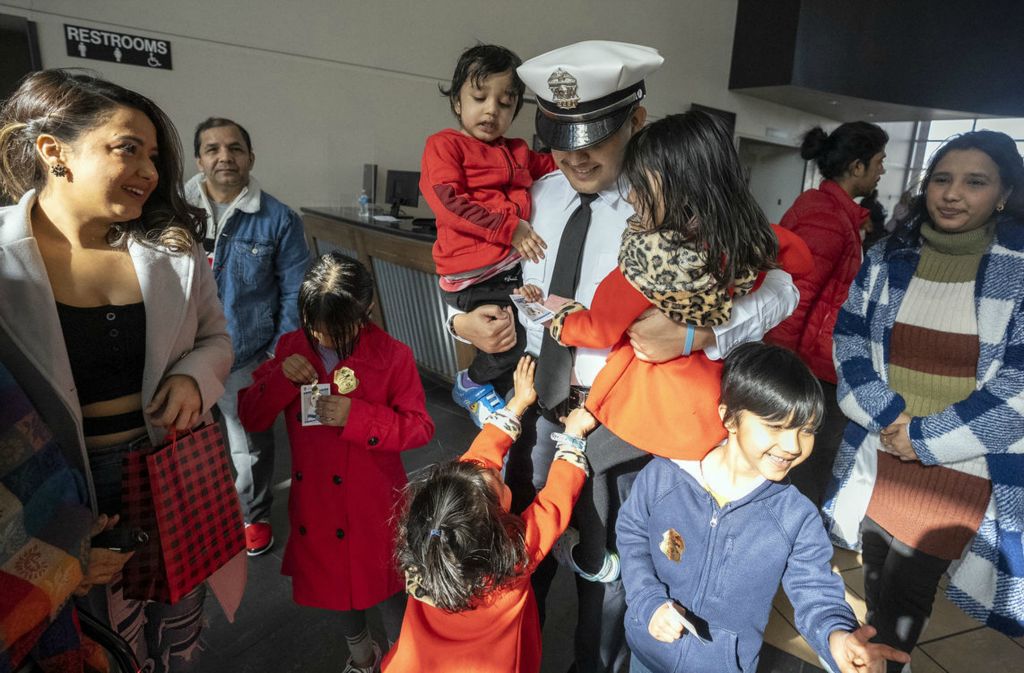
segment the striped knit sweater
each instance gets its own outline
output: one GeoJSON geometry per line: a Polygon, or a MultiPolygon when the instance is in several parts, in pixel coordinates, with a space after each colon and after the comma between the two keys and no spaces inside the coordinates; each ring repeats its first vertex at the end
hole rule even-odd
{"type": "MultiPolygon", "coordinates": [[[[973,298],[979,261],[994,235],[993,225],[964,233],[945,233],[925,224],[921,230],[923,242],[920,261],[909,284],[893,328],[888,369],[890,388],[904,398],[908,416],[929,416],[967,397],[974,390],[979,348],[973,298]]],[[[983,456],[947,466],[904,462],[886,452],[878,455],[877,479],[866,514],[897,539],[932,556],[952,560],[959,558],[980,524],[990,495],[987,467],[983,456]]]]}
{"type": "MultiPolygon", "coordinates": [[[[923,465],[963,465],[983,458],[993,490],[982,521],[966,553],[952,566],[948,597],[971,616],[1008,635],[1024,635],[1024,359],[1024,222],[1006,213],[997,219],[994,239],[980,259],[974,290],[974,304],[979,350],[973,390],[965,398],[934,413],[913,418],[908,429],[913,447],[923,465]]],[[[889,370],[894,324],[920,260],[922,245],[920,226],[911,223],[870,250],[838,319],[834,335],[834,353],[839,376],[838,395],[843,412],[850,418],[833,470],[833,480],[823,512],[834,542],[853,549],[859,548],[859,525],[867,510],[876,477],[880,430],[892,423],[908,406],[905,397],[892,389],[889,370]]]]}
{"type": "Polygon", "coordinates": [[[81,670],[89,650],[83,650],[78,624],[68,599],[82,579],[88,559],[88,537],[93,517],[88,505],[83,476],[69,468],[58,445],[24,392],[4,364],[0,363],[0,672],[19,670],[21,662],[27,659],[38,662],[47,672],[81,670]]]}

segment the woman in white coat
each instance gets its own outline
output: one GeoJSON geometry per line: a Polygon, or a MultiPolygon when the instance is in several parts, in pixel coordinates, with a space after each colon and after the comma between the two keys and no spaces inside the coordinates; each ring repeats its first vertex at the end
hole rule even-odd
{"type": "MultiPolygon", "coordinates": [[[[219,397],[232,360],[230,340],[212,276],[199,247],[203,225],[182,197],[180,141],[169,119],[151,100],[119,86],[81,73],[53,70],[29,74],[0,110],[0,188],[19,203],[0,210],[0,356],[53,430],[72,463],[85,474],[95,513],[113,517],[120,512],[120,466],[125,451],[142,438],[159,444],[167,430],[193,428],[219,397]]],[[[117,573],[127,556],[94,549],[83,589],[95,583],[87,598],[133,646],[142,660],[152,660],[154,671],[194,670],[205,586],[171,606],[124,599],[117,573]]]]}

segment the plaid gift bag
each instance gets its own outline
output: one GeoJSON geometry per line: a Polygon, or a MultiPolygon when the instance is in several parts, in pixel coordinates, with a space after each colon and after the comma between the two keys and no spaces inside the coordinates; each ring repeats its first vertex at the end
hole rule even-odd
{"type": "Polygon", "coordinates": [[[239,503],[229,468],[227,451],[218,424],[209,424],[181,436],[169,435],[169,443],[157,450],[128,452],[124,464],[124,514],[131,526],[141,528],[149,533],[149,542],[138,550],[124,567],[125,597],[173,603],[184,596],[245,548],[244,527],[239,503]]]}

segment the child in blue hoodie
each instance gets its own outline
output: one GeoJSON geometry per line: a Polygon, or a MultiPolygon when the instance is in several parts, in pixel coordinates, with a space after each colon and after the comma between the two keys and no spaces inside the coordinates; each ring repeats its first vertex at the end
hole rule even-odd
{"type": "Polygon", "coordinates": [[[632,654],[631,672],[725,673],[756,670],[765,628],[780,581],[794,607],[797,627],[812,647],[835,672],[850,673],[883,672],[886,659],[907,663],[910,656],[891,647],[867,642],[875,634],[871,626],[860,626],[845,599],[843,581],[831,569],[832,548],[814,505],[788,482],[787,473],[811,454],[816,429],[824,415],[821,387],[806,366],[790,351],[758,342],[738,347],[724,365],[719,411],[729,436],[701,460],[673,460],[657,457],[642,470],[618,518],[616,533],[627,600],[626,635],[632,654]]]}

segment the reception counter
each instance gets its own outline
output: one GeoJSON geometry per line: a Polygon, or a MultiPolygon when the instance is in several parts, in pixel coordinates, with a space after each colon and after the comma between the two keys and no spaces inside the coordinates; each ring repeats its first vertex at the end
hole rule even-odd
{"type": "Polygon", "coordinates": [[[447,381],[453,381],[457,371],[467,367],[475,354],[472,347],[452,339],[445,330],[446,310],[437,282],[431,250],[436,234],[432,230],[413,227],[412,221],[407,219],[391,223],[358,216],[357,208],[302,208],[306,240],[314,257],[335,250],[358,259],[372,271],[375,282],[376,305],[372,315],[373,320],[412,349],[418,365],[427,373],[447,381]]]}

